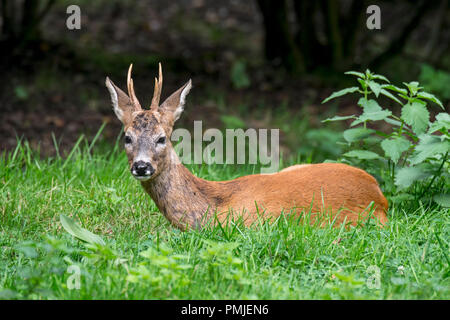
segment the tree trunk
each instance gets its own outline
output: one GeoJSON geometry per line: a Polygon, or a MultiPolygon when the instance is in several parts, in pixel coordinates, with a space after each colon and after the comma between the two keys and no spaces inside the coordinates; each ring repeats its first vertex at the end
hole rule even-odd
{"type": "Polygon", "coordinates": [[[330,59],[329,52],[324,46],[320,44],[317,38],[314,16],[317,11],[317,6],[315,1],[294,1],[294,5],[296,18],[299,28],[295,38],[295,40],[300,50],[303,57],[306,70],[310,71],[321,65],[323,65],[330,59]]]}
{"type": "Polygon", "coordinates": [[[258,4],[260,8],[263,17],[265,34],[265,54],[268,60],[275,61],[279,59],[282,65],[286,67],[288,71],[295,73],[295,72],[304,71],[303,60],[299,51],[295,43],[288,24],[287,15],[286,0],[258,0],[258,4]]]}
{"type": "Polygon", "coordinates": [[[354,57],[356,51],[358,34],[359,35],[363,27],[364,29],[363,23],[365,15],[365,10],[367,7],[366,1],[362,0],[353,0],[349,11],[345,20],[343,28],[344,32],[344,36],[346,40],[344,44],[343,50],[344,58],[346,61],[346,65],[351,66],[355,65],[354,57]]]}
{"type": "Polygon", "coordinates": [[[1,35],[2,33],[2,39],[10,39],[15,37],[14,30],[14,26],[15,24],[13,20],[14,15],[13,14],[14,10],[11,9],[12,4],[13,5],[11,1],[7,0],[1,0],[1,11],[3,23],[2,28],[1,35]]]}
{"type": "Polygon", "coordinates": [[[331,63],[334,67],[338,67],[342,64],[343,54],[343,47],[341,31],[339,18],[340,8],[338,0],[326,0],[324,6],[325,20],[327,28],[328,39],[330,48],[331,49],[332,63],[331,63]]]}
{"type": "MultiPolygon", "coordinates": [[[[422,0],[416,4],[410,5],[412,13],[402,30],[395,35],[385,51],[375,57],[369,56],[363,57],[361,61],[355,61],[355,56],[358,45],[358,35],[365,30],[364,22],[366,17],[366,9],[369,3],[367,0],[347,0],[348,7],[347,12],[342,12],[344,1],[336,0],[292,0],[298,26],[298,33],[293,37],[290,31],[287,15],[287,0],[259,0],[257,1],[263,17],[265,36],[265,54],[268,60],[277,60],[291,72],[310,71],[320,67],[325,67],[330,72],[336,71],[340,72],[354,68],[361,68],[366,66],[377,68],[389,59],[402,51],[405,46],[410,35],[417,27],[428,11],[440,3],[443,9],[447,0],[443,0],[439,2],[422,0]],[[320,38],[322,29],[315,19],[316,16],[323,19],[324,27],[324,37],[320,38]]],[[[434,31],[434,36],[429,43],[430,49],[435,42],[437,31],[434,31]]],[[[441,23],[436,23],[435,30],[440,29],[441,23]]],[[[390,2],[386,0],[382,3],[390,2]]],[[[367,41],[372,41],[370,37],[367,41]]]]}
{"type": "Polygon", "coordinates": [[[41,0],[25,0],[22,2],[18,2],[15,0],[1,0],[1,12],[3,23],[1,33],[3,44],[10,54],[14,55],[16,53],[28,47],[40,39],[40,23],[57,0],[48,0],[45,2],[41,0]]]}
{"type": "Polygon", "coordinates": [[[432,1],[422,0],[417,7],[412,17],[408,22],[403,29],[391,42],[387,49],[382,53],[373,59],[369,64],[371,68],[375,69],[384,63],[392,57],[401,52],[405,45],[408,39],[411,34],[416,28],[420,23],[422,19],[431,8],[436,4],[432,1]]]}

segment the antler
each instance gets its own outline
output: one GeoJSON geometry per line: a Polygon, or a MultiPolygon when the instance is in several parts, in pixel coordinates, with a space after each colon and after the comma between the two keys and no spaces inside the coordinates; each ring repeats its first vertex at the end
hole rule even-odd
{"type": "Polygon", "coordinates": [[[161,63],[159,63],[159,73],[158,80],[155,76],[155,83],[154,92],[150,108],[156,108],[160,105],[159,104],[162,88],[162,84],[163,80],[161,63]]]}
{"type": "Polygon", "coordinates": [[[134,65],[130,64],[127,77],[127,82],[128,94],[134,106],[139,109],[142,109],[140,104],[136,96],[134,89],[133,79],[131,78],[132,66],[134,65]]]}

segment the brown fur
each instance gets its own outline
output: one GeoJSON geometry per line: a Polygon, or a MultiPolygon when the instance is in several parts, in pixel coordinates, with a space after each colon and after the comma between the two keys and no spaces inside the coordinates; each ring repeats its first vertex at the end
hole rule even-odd
{"type": "MultiPolygon", "coordinates": [[[[307,214],[312,213],[312,223],[322,217],[323,222],[334,221],[336,226],[345,223],[355,225],[368,219],[372,204],[374,209],[372,218],[377,219],[383,226],[388,220],[386,214],[388,204],[375,179],[363,170],[345,164],[329,163],[302,165],[296,165],[273,174],[258,174],[241,177],[230,181],[208,181],[194,176],[181,164],[170,142],[170,136],[173,124],[183,109],[185,96],[190,88],[190,81],[167,99],[159,107],[152,104],[151,110],[142,110],[139,105],[129,105],[138,98],[130,99],[107,78],[107,86],[110,91],[116,113],[121,114],[126,134],[133,137],[134,143],[126,148],[131,167],[135,158],[144,154],[155,169],[155,173],[149,180],[141,182],[144,188],[154,201],[160,210],[171,223],[181,229],[201,227],[207,223],[225,223],[231,214],[240,215],[248,227],[259,219],[276,218],[282,213],[307,214]],[[155,141],[164,133],[168,138],[164,147],[157,145],[155,141]],[[114,99],[114,91],[119,96],[118,103],[114,99]]],[[[160,69],[160,81],[156,82],[158,87],[157,94],[161,94],[162,74],[160,69]]],[[[129,91],[133,91],[132,81],[129,81],[129,91]]],[[[159,97],[151,101],[159,101],[159,97]]]]}
{"type": "Polygon", "coordinates": [[[150,195],[166,218],[179,228],[192,227],[197,227],[200,223],[205,224],[216,214],[220,222],[225,222],[231,209],[236,213],[242,215],[246,226],[256,222],[261,216],[274,219],[282,213],[289,213],[292,209],[296,209],[297,214],[303,213],[308,214],[310,207],[314,218],[314,214],[329,213],[328,219],[335,220],[336,227],[345,221],[352,225],[356,225],[368,218],[370,211],[369,206],[373,200],[375,209],[373,215],[382,225],[387,222],[386,212],[388,204],[375,179],[364,171],[344,164],[330,163],[308,165],[308,170],[299,168],[283,171],[272,175],[258,174],[241,177],[230,181],[208,181],[194,176],[181,164],[173,166],[150,181],[142,182],[143,187],[150,195]]]}

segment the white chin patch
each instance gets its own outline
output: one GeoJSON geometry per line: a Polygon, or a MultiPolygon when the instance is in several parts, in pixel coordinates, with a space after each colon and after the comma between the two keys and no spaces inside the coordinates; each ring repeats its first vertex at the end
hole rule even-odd
{"type": "Polygon", "coordinates": [[[133,177],[140,181],[146,181],[150,179],[152,177],[150,176],[134,176],[133,174],[133,177]]]}

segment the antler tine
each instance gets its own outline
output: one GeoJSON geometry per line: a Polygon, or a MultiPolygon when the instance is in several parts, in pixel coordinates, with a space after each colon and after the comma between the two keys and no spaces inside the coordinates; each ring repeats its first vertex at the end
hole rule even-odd
{"type": "Polygon", "coordinates": [[[136,96],[134,89],[133,79],[131,78],[132,68],[133,64],[130,64],[128,71],[127,79],[127,83],[128,93],[132,103],[133,103],[133,105],[139,109],[141,109],[141,106],[136,96]]]}
{"type": "Polygon", "coordinates": [[[151,104],[151,108],[154,107],[158,107],[162,90],[162,84],[163,80],[162,69],[161,63],[159,63],[159,73],[158,80],[155,76],[155,84],[154,93],[151,104]]]}
{"type": "Polygon", "coordinates": [[[158,81],[156,77],[155,76],[155,80],[154,91],[153,96],[150,108],[154,107],[158,107],[159,99],[159,97],[157,100],[158,94],[158,81]]]}
{"type": "Polygon", "coordinates": [[[158,80],[160,81],[158,81],[159,87],[159,95],[161,95],[162,89],[163,77],[162,70],[162,66],[160,62],[159,65],[159,76],[158,80]]]}

